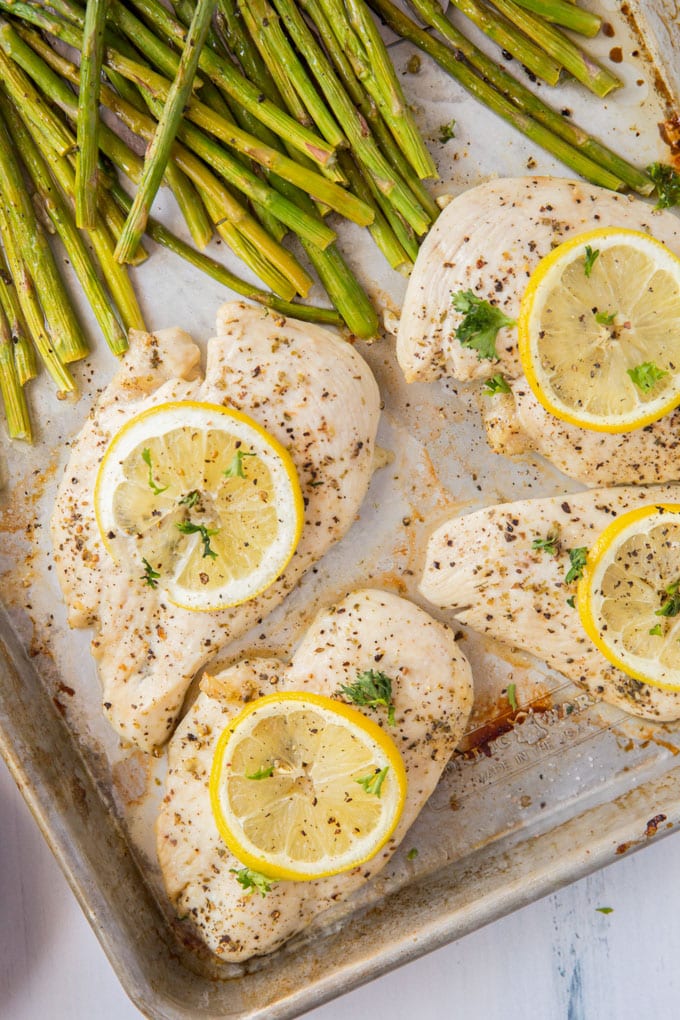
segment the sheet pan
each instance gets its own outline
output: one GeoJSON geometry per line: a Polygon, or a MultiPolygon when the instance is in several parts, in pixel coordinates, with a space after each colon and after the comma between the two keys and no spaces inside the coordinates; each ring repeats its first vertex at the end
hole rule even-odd
{"type": "MultiPolygon", "coordinates": [[[[98,686],[85,632],[70,632],[51,567],[47,523],[67,449],[97,392],[113,374],[113,359],[100,349],[80,372],[80,401],[58,401],[42,382],[32,392],[41,431],[34,449],[4,443],[0,451],[0,600],[0,749],[129,995],[148,1017],[289,1018],[473,929],[674,829],[680,818],[680,731],[676,725],[653,726],[601,705],[532,658],[459,630],[475,673],[476,705],[470,728],[429,803],[391,864],[358,896],[272,957],[240,967],[217,964],[172,920],[162,893],[153,850],[153,821],[161,793],[164,762],[121,746],[100,715],[98,686]],[[502,691],[515,682],[519,711],[511,712],[502,691]]],[[[536,458],[511,461],[488,452],[472,391],[450,383],[403,385],[388,336],[361,350],[373,368],[386,401],[378,441],[392,456],[376,475],[355,527],[258,631],[228,649],[228,663],[248,649],[287,655],[318,609],[349,589],[371,583],[421,601],[417,589],[426,536],[448,514],[524,496],[573,491],[579,487],[536,458]]],[[[615,30],[594,43],[604,61],[620,46],[625,89],[599,106],[567,84],[551,99],[639,164],[669,157],[659,126],[672,111],[679,76],[680,15],[675,1],[624,5],[608,1],[597,5],[615,30]]],[[[406,71],[412,47],[396,42],[391,49],[441,172],[434,192],[453,195],[491,176],[536,172],[564,175],[564,170],[482,109],[425,58],[417,75],[406,71]],[[455,138],[439,142],[441,126],[455,121],[455,138]]],[[[135,275],[150,328],[180,325],[200,340],[210,336],[216,307],[231,295],[159,250],[135,275]]],[[[406,282],[380,265],[366,235],[350,228],[342,241],[388,321],[397,313],[406,282]]],[[[162,196],[158,214],[180,229],[175,208],[162,196]]]]}

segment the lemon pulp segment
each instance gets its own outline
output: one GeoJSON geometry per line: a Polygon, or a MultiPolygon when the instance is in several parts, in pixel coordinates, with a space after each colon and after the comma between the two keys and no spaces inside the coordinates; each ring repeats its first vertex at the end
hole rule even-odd
{"type": "Polygon", "coordinates": [[[220,738],[214,760],[210,785],[213,810],[219,831],[232,852],[244,864],[272,878],[294,880],[318,878],[353,868],[376,854],[392,834],[402,812],[407,782],[402,760],[391,738],[374,722],[355,709],[327,697],[299,692],[280,692],[251,702],[229,725],[220,738]]]}
{"type": "Polygon", "coordinates": [[[256,423],[240,413],[215,405],[178,401],[153,407],[127,422],[113,438],[102,461],[95,488],[95,508],[102,537],[111,554],[134,577],[166,591],[173,602],[191,609],[214,609],[236,604],[257,595],[281,574],[298,543],[302,522],[302,499],[295,469],[288,452],[256,423]]]}
{"type": "Polygon", "coordinates": [[[680,504],[654,504],[621,515],[604,530],[588,554],[587,564],[578,586],[577,607],[587,634],[609,661],[635,679],[669,689],[680,689],[680,504]]]}
{"type": "Polygon", "coordinates": [[[531,277],[522,301],[518,323],[519,351],[524,373],[538,400],[554,415],[580,427],[609,432],[621,432],[641,427],[665,415],[680,402],[680,259],[649,235],[621,228],[602,228],[565,241],[541,261],[531,277]]]}

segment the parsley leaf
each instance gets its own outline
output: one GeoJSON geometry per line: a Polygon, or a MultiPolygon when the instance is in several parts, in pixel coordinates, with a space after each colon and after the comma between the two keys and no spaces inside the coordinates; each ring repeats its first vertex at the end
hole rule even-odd
{"type": "Polygon", "coordinates": [[[674,617],[680,613],[680,579],[669,585],[664,589],[665,593],[671,597],[664,601],[659,609],[655,611],[655,616],[674,617]]]}
{"type": "Polygon", "coordinates": [[[168,486],[161,487],[154,481],[152,463],[150,448],[143,448],[141,456],[148,468],[148,484],[154,494],[158,495],[164,492],[168,489],[168,486]]]}
{"type": "Polygon", "coordinates": [[[272,883],[266,876],[255,870],[245,867],[241,869],[230,869],[230,873],[236,874],[236,879],[241,886],[251,894],[256,890],[264,897],[272,888],[272,883]]]}
{"type": "Polygon", "coordinates": [[[501,373],[497,373],[492,377],[484,382],[483,391],[486,395],[494,395],[500,393],[508,393],[512,391],[505,378],[501,373]]]}
{"type": "Polygon", "coordinates": [[[236,477],[244,478],[246,477],[243,466],[243,461],[245,457],[252,457],[256,454],[247,452],[237,449],[234,454],[232,460],[227,468],[223,473],[225,477],[231,478],[236,477]]]}
{"type": "Polygon", "coordinates": [[[246,778],[250,780],[259,780],[271,777],[274,771],[274,765],[270,763],[270,765],[262,767],[251,774],[246,774],[246,778]]]}
{"type": "Polygon", "coordinates": [[[585,248],[584,271],[586,277],[590,277],[595,262],[600,253],[598,248],[594,250],[587,244],[585,248]]]}
{"type": "Polygon", "coordinates": [[[663,632],[662,625],[658,622],[655,626],[649,629],[648,634],[654,636],[663,636],[663,632]]]}
{"type": "Polygon", "coordinates": [[[659,209],[668,208],[680,204],[680,175],[671,165],[655,162],[647,167],[647,172],[655,183],[658,201],[655,208],[659,209]]]}
{"type": "Polygon", "coordinates": [[[440,143],[444,144],[455,137],[455,120],[451,120],[449,123],[441,125],[439,131],[439,139],[440,143]]]}
{"type": "Polygon", "coordinates": [[[647,393],[653,388],[660,379],[666,376],[668,372],[659,368],[654,362],[644,362],[632,369],[628,369],[627,373],[633,382],[642,392],[647,393]]]}
{"type": "Polygon", "coordinates": [[[355,780],[355,782],[362,786],[367,793],[376,795],[377,797],[381,797],[381,789],[390,766],[389,765],[380,770],[355,780]]]}
{"type": "Polygon", "coordinates": [[[605,312],[596,312],[594,317],[598,324],[605,325],[611,325],[613,324],[617,314],[617,312],[613,312],[609,313],[605,312]]]}
{"type": "Polygon", "coordinates": [[[418,856],[419,852],[417,848],[411,848],[406,855],[407,860],[414,860],[418,856]]]}
{"type": "Polygon", "coordinates": [[[476,351],[479,360],[493,360],[498,358],[496,347],[496,336],[501,327],[516,325],[515,321],[507,317],[501,310],[475,295],[471,290],[452,293],[452,302],[455,309],[463,315],[463,320],[456,329],[455,336],[460,342],[462,346],[476,351]]]}
{"type": "Polygon", "coordinates": [[[559,539],[558,535],[550,532],[545,539],[537,538],[532,541],[532,550],[540,550],[553,557],[557,555],[558,551],[559,539]]]}
{"type": "Polygon", "coordinates": [[[210,541],[210,537],[218,533],[218,529],[209,529],[204,525],[196,525],[189,521],[184,521],[176,524],[177,529],[183,534],[200,534],[203,547],[203,558],[208,557],[215,559],[218,554],[211,548],[210,541]]]}
{"type": "Polygon", "coordinates": [[[197,490],[192,490],[184,495],[179,501],[180,505],[186,505],[190,509],[196,506],[196,505],[200,499],[200,492],[197,490]]]}
{"type": "Polygon", "coordinates": [[[357,674],[357,680],[354,684],[340,686],[340,693],[356,705],[372,707],[385,706],[388,710],[388,725],[395,726],[395,711],[392,699],[392,679],[382,672],[372,670],[368,670],[357,674]]]}
{"type": "Polygon", "coordinates": [[[573,610],[575,607],[575,598],[573,595],[566,599],[567,605],[569,605],[573,610]]]}
{"type": "Polygon", "coordinates": [[[565,577],[565,583],[570,583],[578,579],[582,576],[587,560],[588,547],[578,547],[568,551],[571,566],[565,577]]]}
{"type": "Polygon", "coordinates": [[[141,579],[145,584],[154,589],[156,589],[158,585],[158,580],[161,576],[160,573],[154,570],[146,558],[141,558],[144,565],[144,575],[142,575],[141,579]]]}
{"type": "Polygon", "coordinates": [[[516,698],[516,683],[510,683],[507,688],[507,696],[509,705],[513,712],[517,711],[518,706],[516,698]]]}
{"type": "Polygon", "coordinates": [[[595,910],[603,914],[607,915],[613,912],[613,908],[609,907],[599,907],[594,909],[597,909],[595,910]]]}

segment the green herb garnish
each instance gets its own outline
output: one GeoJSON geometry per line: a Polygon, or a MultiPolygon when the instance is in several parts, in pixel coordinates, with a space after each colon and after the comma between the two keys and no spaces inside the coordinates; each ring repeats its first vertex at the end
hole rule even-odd
{"type": "Polygon", "coordinates": [[[388,711],[388,725],[395,726],[395,710],[392,700],[392,679],[382,672],[372,670],[368,670],[357,674],[357,681],[351,685],[340,685],[340,693],[356,705],[371,707],[385,706],[388,711]]]}
{"type": "Polygon", "coordinates": [[[168,489],[168,486],[161,487],[154,481],[152,463],[151,453],[149,448],[144,448],[141,455],[143,460],[148,468],[148,484],[154,494],[158,495],[164,492],[168,489]]]}
{"type": "Polygon", "coordinates": [[[627,373],[635,385],[644,393],[649,392],[656,384],[660,379],[666,376],[668,372],[659,368],[654,362],[644,362],[632,369],[628,369],[627,373]]]}
{"type": "Polygon", "coordinates": [[[516,697],[516,683],[510,683],[507,688],[507,696],[509,705],[513,712],[516,712],[518,707],[516,697]]]}
{"type": "Polygon", "coordinates": [[[236,874],[236,879],[241,886],[251,894],[256,890],[264,897],[272,888],[272,883],[266,876],[255,870],[245,867],[241,869],[230,869],[230,873],[236,874]]]}
{"type": "Polygon", "coordinates": [[[355,782],[362,786],[367,793],[376,795],[377,797],[381,797],[381,789],[389,769],[389,764],[381,770],[363,777],[356,779],[355,782]]]}
{"type": "Polygon", "coordinates": [[[594,250],[587,244],[585,248],[584,269],[585,277],[590,277],[595,262],[600,253],[598,248],[594,250]]]}
{"type": "Polygon", "coordinates": [[[566,601],[567,605],[569,605],[572,609],[575,608],[575,596],[571,595],[566,601]]]}
{"type": "Polygon", "coordinates": [[[680,204],[680,175],[671,165],[655,162],[647,167],[647,172],[654,181],[658,200],[655,208],[660,209],[672,207],[680,204]]]}
{"type": "Polygon", "coordinates": [[[264,766],[251,774],[246,774],[246,778],[250,780],[260,780],[271,777],[274,771],[274,764],[267,765],[269,766],[264,766]]]}
{"type": "Polygon", "coordinates": [[[141,558],[144,565],[144,575],[140,578],[145,584],[154,589],[156,589],[158,585],[158,580],[161,576],[160,573],[154,570],[146,558],[141,558]]]}
{"type": "Polygon", "coordinates": [[[540,550],[553,557],[557,555],[558,551],[559,537],[553,533],[549,533],[545,539],[539,538],[532,540],[532,550],[540,550]]]}
{"type": "Polygon", "coordinates": [[[649,629],[649,635],[654,636],[663,636],[663,631],[662,626],[659,622],[656,625],[649,629]]]}
{"type": "Polygon", "coordinates": [[[202,558],[209,557],[213,559],[217,558],[217,554],[211,547],[210,542],[210,538],[218,533],[218,529],[209,529],[204,525],[196,525],[189,521],[185,521],[176,524],[177,529],[183,534],[200,534],[203,547],[202,558]]]}
{"type": "Polygon", "coordinates": [[[449,123],[441,125],[439,131],[439,141],[444,144],[455,137],[455,120],[451,120],[449,123]]]}
{"type": "Polygon", "coordinates": [[[586,565],[588,549],[587,547],[578,547],[568,551],[571,566],[565,577],[565,583],[570,583],[580,578],[586,565]]]}
{"type": "Polygon", "coordinates": [[[493,360],[498,358],[496,347],[497,333],[501,327],[516,325],[515,321],[505,316],[501,310],[475,295],[471,290],[452,293],[452,301],[454,308],[464,316],[455,333],[462,346],[476,351],[479,359],[493,360]]]}
{"type": "Polygon", "coordinates": [[[406,855],[407,860],[414,860],[418,856],[419,852],[417,848],[411,848],[406,855]]]}
{"type": "Polygon", "coordinates": [[[655,613],[655,615],[667,617],[676,617],[680,612],[680,579],[664,588],[665,593],[670,597],[663,602],[660,608],[655,613]]]}
{"type": "Polygon", "coordinates": [[[605,312],[596,312],[594,317],[597,323],[601,325],[611,325],[613,324],[617,314],[617,312],[613,312],[609,313],[605,312]]]}
{"type": "Polygon", "coordinates": [[[597,909],[595,910],[603,914],[607,915],[612,913],[613,912],[613,908],[609,907],[599,907],[594,909],[597,909]]]}
{"type": "Polygon", "coordinates": [[[235,452],[231,462],[227,468],[223,473],[225,477],[231,478],[235,477],[246,478],[243,466],[243,461],[245,457],[253,457],[257,454],[243,451],[239,449],[235,451],[235,452]]]}
{"type": "Polygon", "coordinates": [[[508,393],[512,391],[505,378],[501,373],[497,373],[492,377],[484,382],[483,387],[483,392],[487,395],[494,395],[500,393],[508,393]]]}
{"type": "Polygon", "coordinates": [[[200,499],[201,494],[200,494],[199,490],[191,490],[179,500],[180,505],[186,505],[190,509],[196,506],[200,499]]]}

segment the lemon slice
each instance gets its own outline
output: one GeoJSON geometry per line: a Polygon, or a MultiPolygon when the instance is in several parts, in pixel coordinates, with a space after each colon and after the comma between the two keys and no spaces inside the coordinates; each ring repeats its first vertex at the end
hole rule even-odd
{"type": "Polygon", "coordinates": [[[556,417],[586,429],[605,432],[621,432],[637,429],[663,416],[680,403],[680,260],[665,246],[646,234],[622,228],[602,228],[573,238],[555,248],[534,270],[522,299],[518,321],[519,352],[524,373],[539,402],[556,417]]]}
{"type": "Polygon", "coordinates": [[[304,880],[320,878],[354,868],[374,856],[391,836],[401,815],[406,792],[406,776],[401,757],[392,739],[374,722],[354,708],[324,696],[299,692],[280,692],[252,701],[232,720],[218,741],[210,779],[211,804],[218,829],[230,850],[244,865],[273,879],[304,880]]]}
{"type": "Polygon", "coordinates": [[[128,421],[113,438],[104,455],[95,484],[94,501],[96,517],[104,543],[115,560],[146,585],[163,590],[172,603],[193,610],[214,610],[244,602],[270,586],[286,567],[299,541],[303,519],[303,503],[294,464],[286,450],[258,424],[239,412],[216,405],[194,402],[174,402],[154,406],[128,421]]]}
{"type": "Polygon", "coordinates": [[[586,633],[610,662],[635,679],[667,689],[680,690],[680,504],[659,504],[644,506],[620,516],[604,530],[588,553],[587,563],[578,585],[576,604],[586,633]]]}

